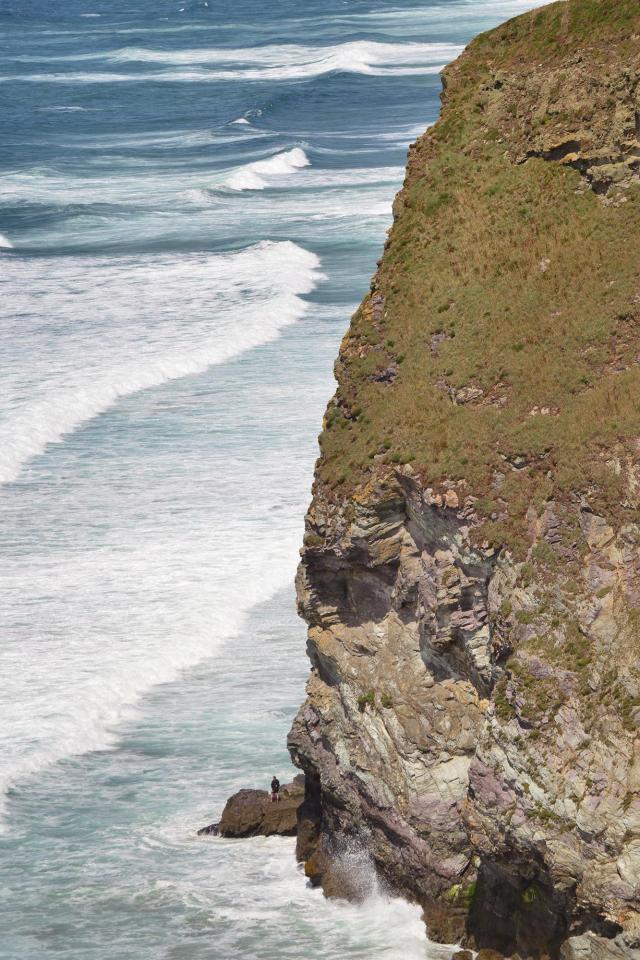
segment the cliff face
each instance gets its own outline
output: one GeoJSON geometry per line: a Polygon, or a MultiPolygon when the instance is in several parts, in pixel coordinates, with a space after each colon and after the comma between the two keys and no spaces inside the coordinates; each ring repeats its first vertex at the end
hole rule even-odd
{"type": "Polygon", "coordinates": [[[352,320],[336,365],[338,390],[327,409],[298,582],[299,608],[308,623],[311,669],[306,698],[290,734],[291,756],[306,773],[306,798],[299,820],[299,855],[329,892],[349,889],[340,871],[340,849],[351,842],[366,847],[389,884],[423,903],[430,935],[525,956],[640,957],[640,155],[640,4],[635,0],[568,0],[526,15],[482,36],[445,72],[442,118],[410,151],[406,180],[394,207],[394,223],[369,294],[352,320]]]}

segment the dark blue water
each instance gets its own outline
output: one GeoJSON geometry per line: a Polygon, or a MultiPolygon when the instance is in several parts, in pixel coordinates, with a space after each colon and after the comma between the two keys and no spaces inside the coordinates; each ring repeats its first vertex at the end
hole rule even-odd
{"type": "Polygon", "coordinates": [[[338,960],[439,956],[426,941],[418,910],[379,891],[371,866],[356,857],[351,867],[369,878],[371,897],[357,908],[327,902],[304,884],[288,840],[233,842],[197,839],[195,829],[215,818],[232,790],[292,774],[284,745],[291,719],[304,694],[304,627],[295,617],[292,584],[323,408],[332,391],[331,365],[350,313],[366,289],[390,222],[391,201],[402,180],[407,144],[438,116],[441,68],[474,33],[532,5],[528,0],[412,2],[200,0],[0,0],[0,270],[2,385],[0,396],[0,508],[2,519],[0,766],[0,957],[7,960],[146,960],[150,958],[338,960]]]}

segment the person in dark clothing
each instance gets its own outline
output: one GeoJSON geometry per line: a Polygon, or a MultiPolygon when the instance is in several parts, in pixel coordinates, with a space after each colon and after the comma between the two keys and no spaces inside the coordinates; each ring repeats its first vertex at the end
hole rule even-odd
{"type": "Polygon", "coordinates": [[[271,802],[278,802],[280,799],[279,793],[280,791],[280,783],[277,777],[274,774],[271,784],[271,802]]]}

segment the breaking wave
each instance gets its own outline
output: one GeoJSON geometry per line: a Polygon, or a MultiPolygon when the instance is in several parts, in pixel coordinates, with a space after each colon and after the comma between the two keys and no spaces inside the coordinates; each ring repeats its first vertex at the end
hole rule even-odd
{"type": "Polygon", "coordinates": [[[220,255],[198,254],[184,256],[175,262],[168,256],[116,260],[68,259],[63,273],[58,262],[48,270],[44,261],[11,261],[11,273],[5,272],[2,279],[17,316],[38,315],[39,286],[47,276],[50,315],[34,334],[34,347],[49,359],[40,372],[42,381],[30,389],[30,376],[19,367],[4,370],[7,387],[15,395],[0,426],[0,484],[16,480],[26,462],[88,421],[110,409],[120,398],[169,381],[195,374],[275,338],[282,328],[300,318],[307,308],[302,296],[311,292],[320,277],[318,257],[295,244],[286,242],[262,242],[240,252],[220,255]],[[67,371],[64,377],[49,378],[50,365],[67,371]],[[48,329],[65,329],[65,336],[51,341],[48,329]],[[85,322],[94,310],[101,320],[100,327],[85,322]]]}
{"type": "Polygon", "coordinates": [[[275,180],[293,173],[302,168],[308,166],[310,162],[304,151],[299,146],[278,154],[271,157],[250,163],[238,169],[228,177],[224,184],[228,188],[238,191],[249,190],[261,190],[268,186],[270,181],[275,180]]]}

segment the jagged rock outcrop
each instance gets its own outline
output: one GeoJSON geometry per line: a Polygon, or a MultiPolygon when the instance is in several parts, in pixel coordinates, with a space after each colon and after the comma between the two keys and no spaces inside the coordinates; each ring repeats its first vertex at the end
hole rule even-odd
{"type": "Polygon", "coordinates": [[[394,224],[369,295],[353,319],[335,367],[339,387],[326,415],[298,582],[299,609],[309,626],[311,677],[289,740],[293,760],[306,774],[305,801],[299,812],[298,854],[329,889],[336,889],[331,867],[344,842],[365,846],[388,884],[423,904],[430,936],[522,956],[588,960],[640,957],[640,263],[640,123],[640,5],[629,0],[568,0],[519,18],[476,41],[445,73],[442,120],[411,149],[405,185],[394,206],[394,224]]]}
{"type": "Polygon", "coordinates": [[[271,802],[271,796],[266,790],[242,789],[227,800],[220,821],[198,830],[198,835],[218,835],[225,838],[244,838],[258,836],[294,836],[297,831],[297,812],[304,799],[304,776],[298,775],[292,782],[281,788],[279,802],[271,802]]]}

